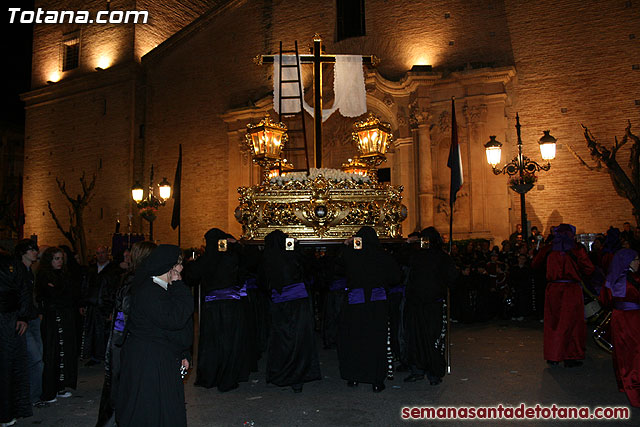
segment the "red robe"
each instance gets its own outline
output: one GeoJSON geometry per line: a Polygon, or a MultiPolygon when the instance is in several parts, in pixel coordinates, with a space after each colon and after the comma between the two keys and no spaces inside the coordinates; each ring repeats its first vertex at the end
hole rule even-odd
{"type": "MultiPolygon", "coordinates": [[[[640,310],[622,310],[613,308],[611,326],[613,350],[612,354],[614,369],[619,390],[625,392],[631,404],[636,407],[640,407],[640,310]]],[[[601,294],[601,299],[606,306],[611,306],[612,302],[622,301],[640,304],[640,291],[627,280],[626,294],[624,298],[612,298],[610,289],[603,287],[601,294]]],[[[636,274],[634,278],[640,282],[640,277],[636,274]]]]}
{"type": "Polygon", "coordinates": [[[546,258],[546,277],[548,282],[545,294],[544,321],[544,359],[550,361],[576,360],[584,359],[586,340],[586,323],[584,317],[584,305],[582,289],[580,283],[580,273],[585,277],[593,273],[595,269],[583,247],[577,246],[570,250],[577,262],[569,254],[559,251],[552,251],[550,245],[540,251],[533,262],[533,268],[543,267],[546,258]]]}

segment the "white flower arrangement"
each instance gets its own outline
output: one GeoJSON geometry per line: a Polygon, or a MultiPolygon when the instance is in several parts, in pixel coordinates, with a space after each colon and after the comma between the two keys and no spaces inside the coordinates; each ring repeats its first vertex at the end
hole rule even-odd
{"type": "Polygon", "coordinates": [[[289,172],[277,177],[271,178],[270,183],[279,185],[283,185],[290,181],[304,182],[315,179],[320,175],[332,182],[351,181],[358,183],[366,183],[370,182],[370,178],[359,174],[347,173],[337,169],[325,168],[311,168],[308,175],[304,172],[289,172]]]}

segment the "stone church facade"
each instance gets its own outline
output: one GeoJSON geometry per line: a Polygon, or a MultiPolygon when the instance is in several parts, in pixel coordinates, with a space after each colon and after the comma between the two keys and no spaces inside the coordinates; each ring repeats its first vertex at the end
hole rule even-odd
{"type": "MultiPolygon", "coordinates": [[[[148,24],[36,24],[34,35],[32,90],[22,95],[26,105],[24,201],[26,215],[25,234],[37,234],[44,244],[55,244],[63,240],[48,212],[47,200],[62,217],[67,212],[54,178],[65,179],[69,191],[79,191],[81,172],[97,174],[96,195],[85,212],[89,246],[109,241],[117,218],[127,227],[127,215],[133,212],[133,232],[146,231],[129,194],[135,180],[147,184],[152,163],[157,182],[165,176],[172,182],[180,143],[183,147],[182,208],[182,246],[199,246],[206,230],[215,226],[240,236],[240,226],[233,216],[237,203],[237,186],[256,184],[260,174],[243,147],[245,128],[272,110],[272,67],[255,65],[254,56],[278,51],[280,41],[290,49],[296,39],[304,51],[315,33],[321,34],[326,53],[374,54],[382,61],[377,67],[364,69],[368,110],[392,125],[395,138],[387,162],[392,184],[404,186],[404,202],[410,213],[402,228],[405,235],[417,228],[433,225],[446,232],[449,219],[449,170],[446,166],[451,134],[451,99],[454,95],[465,182],[455,207],[454,238],[487,237],[500,241],[511,233],[520,219],[519,196],[508,188],[506,176],[495,176],[485,159],[484,145],[492,134],[503,143],[502,165],[516,155],[515,113],[520,113],[524,154],[541,163],[537,141],[547,128],[558,140],[557,154],[550,171],[538,173],[538,183],[526,196],[528,219],[545,232],[560,222],[573,222],[581,233],[600,232],[633,219],[630,203],[616,194],[608,175],[584,169],[571,151],[589,159],[580,124],[588,126],[601,143],[610,144],[623,133],[628,120],[640,127],[639,79],[640,17],[636,1],[468,0],[440,1],[360,0],[365,34],[343,38],[345,16],[341,16],[341,1],[245,0],[191,1],[36,1],[36,8],[76,10],[148,10],[148,24]],[[77,67],[64,72],[67,48],[77,42],[77,67]]],[[[335,114],[324,125],[323,164],[335,168],[357,153],[350,136],[353,120],[335,114]]],[[[177,242],[177,233],[169,227],[173,202],[158,211],[154,237],[161,242],[177,242]]],[[[310,93],[311,71],[302,66],[306,92],[310,93]]],[[[618,155],[621,160],[629,154],[623,148],[618,155]]],[[[310,136],[313,120],[306,118],[310,136]]]]}

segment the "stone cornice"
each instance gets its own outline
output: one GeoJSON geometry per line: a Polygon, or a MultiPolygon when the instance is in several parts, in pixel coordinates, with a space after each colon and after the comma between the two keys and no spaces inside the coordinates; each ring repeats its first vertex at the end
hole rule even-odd
{"type": "Polygon", "coordinates": [[[391,81],[381,76],[377,70],[370,70],[366,73],[365,80],[365,84],[369,87],[374,87],[384,93],[389,94],[395,97],[401,97],[406,96],[413,92],[420,86],[427,86],[436,89],[445,89],[448,87],[456,87],[482,84],[499,83],[506,84],[515,76],[516,72],[514,67],[501,67],[499,68],[485,68],[462,71],[449,74],[445,77],[440,73],[434,72],[430,73],[416,72],[408,71],[404,77],[399,81],[391,81]]]}
{"type": "Polygon", "coordinates": [[[52,84],[20,94],[21,100],[25,102],[27,109],[82,94],[82,95],[100,90],[104,88],[125,82],[134,80],[142,75],[141,69],[140,65],[134,62],[130,62],[105,69],[80,75],[79,76],[61,80],[52,84]]]}
{"type": "Polygon", "coordinates": [[[450,86],[465,86],[481,84],[498,83],[507,84],[516,74],[515,68],[510,66],[511,67],[489,68],[483,68],[451,73],[437,83],[439,88],[450,86]]]}
{"type": "Polygon", "coordinates": [[[372,85],[381,91],[396,97],[406,96],[410,93],[416,90],[419,85],[432,86],[435,82],[441,78],[441,74],[437,73],[416,73],[409,71],[401,81],[394,81],[388,80],[379,74],[378,70],[367,70],[365,77],[365,85],[370,86],[372,85]]]}

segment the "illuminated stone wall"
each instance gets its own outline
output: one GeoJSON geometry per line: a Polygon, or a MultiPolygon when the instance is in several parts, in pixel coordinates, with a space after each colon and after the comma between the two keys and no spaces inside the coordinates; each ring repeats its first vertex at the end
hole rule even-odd
{"type": "MultiPolygon", "coordinates": [[[[80,170],[94,168],[102,156],[98,193],[90,208],[90,246],[110,236],[117,211],[123,224],[130,207],[128,190],[136,178],[146,185],[151,162],[156,166],[156,177],[172,180],[180,142],[184,150],[182,246],[201,245],[204,232],[215,226],[240,234],[233,215],[237,200],[236,186],[254,183],[258,173],[240,149],[244,125],[268,109],[272,68],[256,66],[251,59],[261,53],[276,53],[281,39],[289,49],[296,39],[304,53],[316,32],[322,35],[327,53],[376,54],[380,59],[378,83],[367,82],[372,109],[393,123],[401,142],[389,157],[393,183],[404,185],[408,205],[413,207],[403,231],[432,224],[446,228],[448,191],[447,154],[450,130],[442,121],[450,112],[450,97],[456,95],[465,179],[456,216],[456,237],[483,236],[507,237],[519,221],[519,199],[506,187],[506,176],[495,177],[486,163],[482,146],[492,134],[504,143],[503,162],[515,156],[515,111],[520,113],[526,155],[541,161],[536,141],[546,128],[559,140],[558,154],[550,172],[540,172],[538,185],[527,195],[527,210],[532,224],[545,229],[564,220],[575,224],[580,232],[598,232],[632,218],[630,204],[615,194],[607,175],[584,170],[567,149],[567,144],[588,159],[580,124],[585,123],[604,144],[623,134],[627,118],[640,127],[633,89],[638,82],[639,39],[633,35],[640,23],[635,3],[628,9],[624,0],[592,2],[570,1],[366,1],[366,36],[335,42],[335,2],[319,1],[239,1],[215,2],[136,2],[137,8],[151,10],[153,22],[144,26],[82,27],[81,68],[55,85],[46,86],[51,67],[59,58],[60,28],[35,26],[33,92],[27,95],[25,182],[26,233],[38,233],[46,241],[61,239],[45,209],[49,196],[58,209],[62,206],[53,177],[60,176],[76,180],[80,170]],[[434,65],[434,75],[410,86],[407,72],[416,64],[434,65]],[[102,72],[110,85],[95,70],[95,60],[104,49],[113,53],[115,68],[102,72]],[[513,77],[494,80],[505,69],[513,69],[513,77]]],[[[156,220],[156,239],[177,242],[177,233],[169,228],[171,201],[156,220]]],[[[333,165],[348,147],[338,142],[327,158],[333,165]]],[[[328,125],[326,135],[335,135],[343,126],[340,120],[328,125]]],[[[91,7],[102,8],[105,2],[89,2],[91,7]]],[[[304,70],[304,82],[309,85],[310,73],[304,70]]],[[[138,219],[134,221],[134,231],[142,230],[138,219]]]]}

